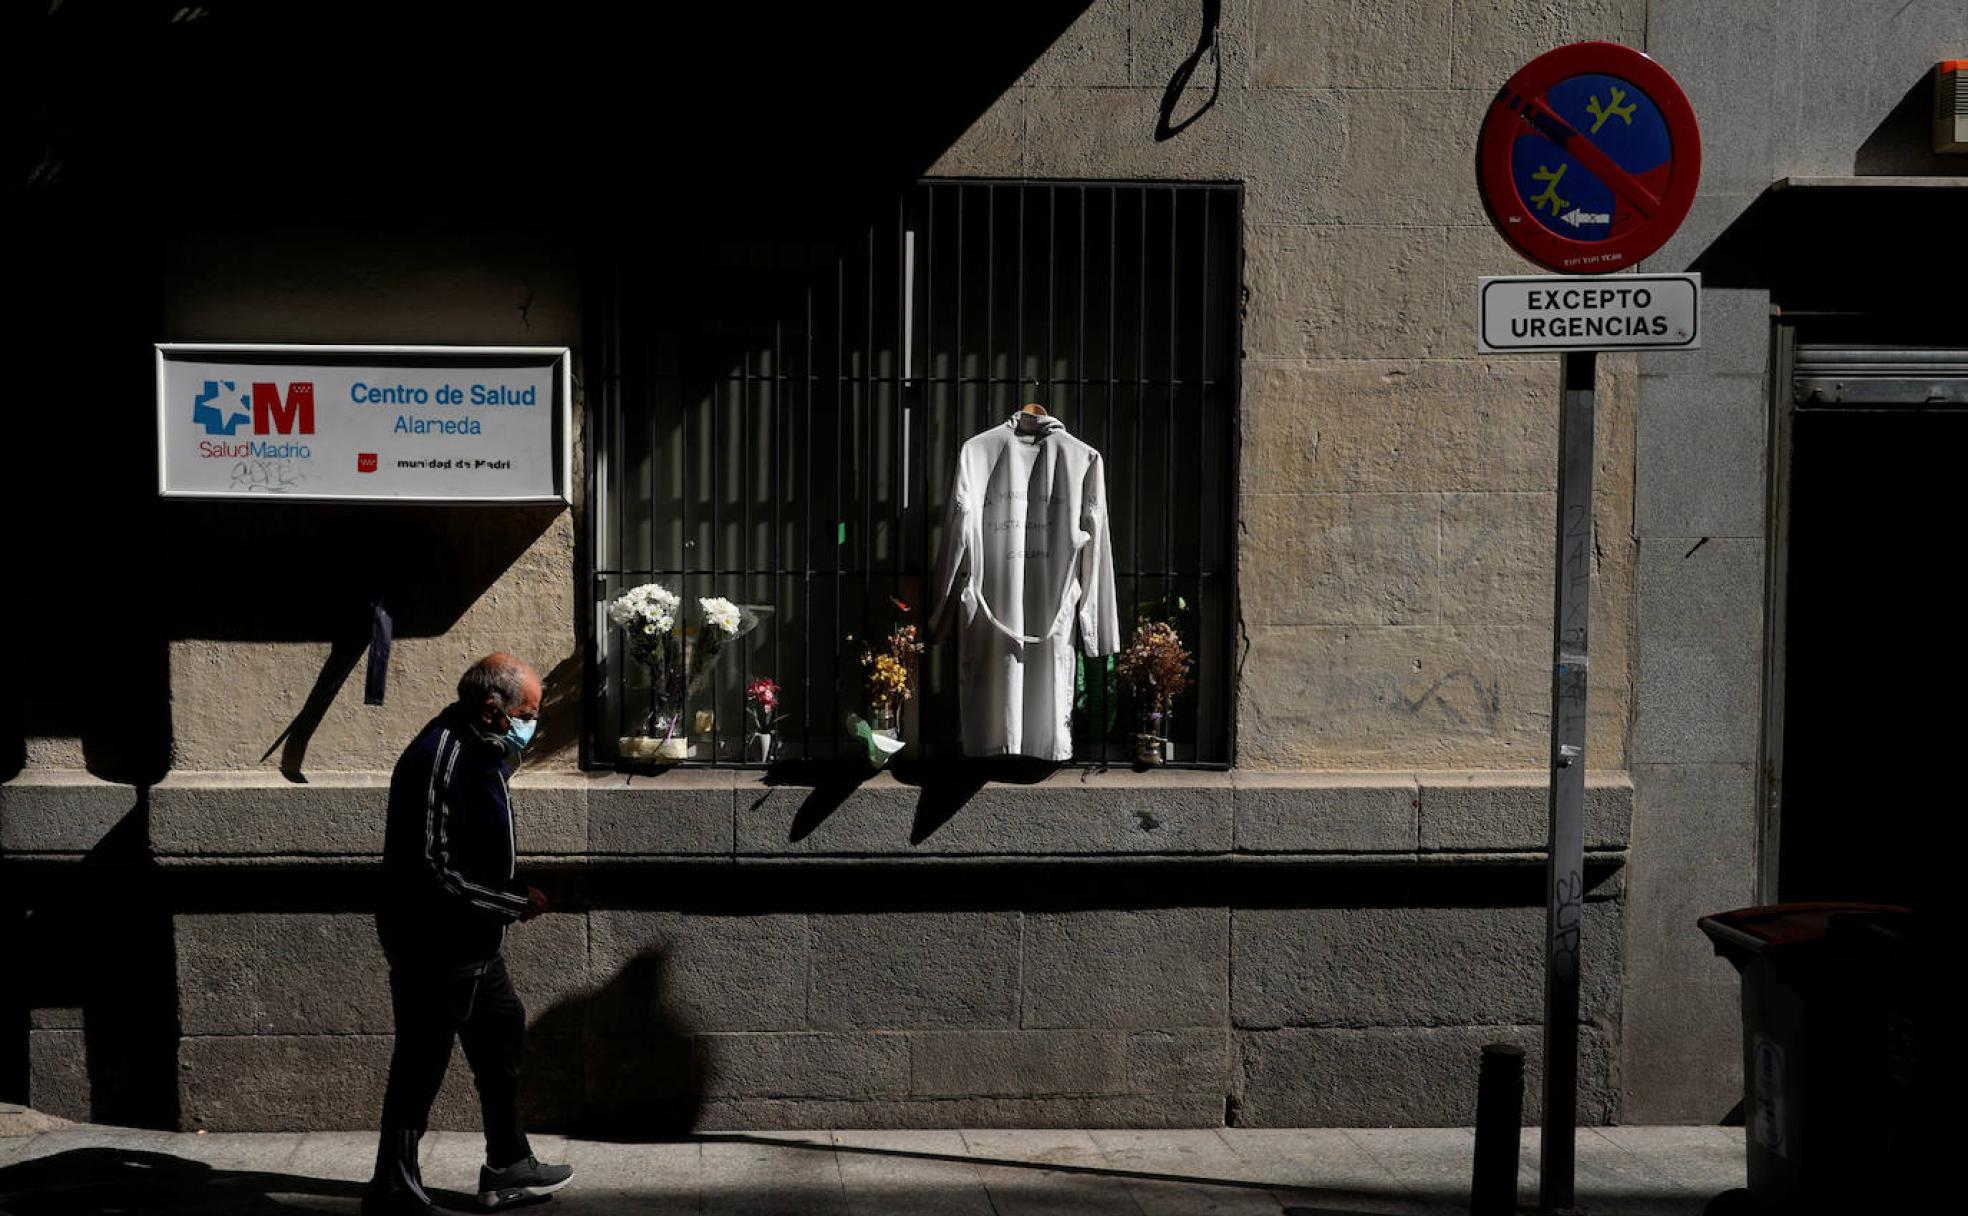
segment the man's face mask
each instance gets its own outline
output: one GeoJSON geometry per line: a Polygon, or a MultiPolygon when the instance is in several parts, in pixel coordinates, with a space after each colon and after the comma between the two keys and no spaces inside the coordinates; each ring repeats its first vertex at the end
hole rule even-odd
{"type": "Polygon", "coordinates": [[[517,720],[509,720],[509,726],[503,738],[511,752],[516,755],[527,747],[533,739],[537,726],[537,721],[533,719],[517,720]]]}
{"type": "Polygon", "coordinates": [[[498,741],[504,749],[509,759],[517,760],[534,737],[537,727],[537,719],[518,719],[507,715],[508,725],[504,733],[498,736],[498,741]]]}

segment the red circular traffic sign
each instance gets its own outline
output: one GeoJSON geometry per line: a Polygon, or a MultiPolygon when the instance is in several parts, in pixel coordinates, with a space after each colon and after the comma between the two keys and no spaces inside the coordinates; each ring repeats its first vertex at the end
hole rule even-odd
{"type": "Polygon", "coordinates": [[[1700,175],[1700,138],[1693,110],[1676,82],[1656,61],[1631,48],[1607,42],[1582,42],[1547,51],[1518,71],[1496,96],[1484,120],[1477,146],[1478,189],[1497,231],[1523,255],[1557,272],[1598,275],[1628,268],[1662,246],[1688,214],[1700,175]]]}

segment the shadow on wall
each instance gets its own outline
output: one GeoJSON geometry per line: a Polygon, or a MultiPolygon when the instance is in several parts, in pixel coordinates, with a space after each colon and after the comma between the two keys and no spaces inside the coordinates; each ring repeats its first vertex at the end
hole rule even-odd
{"type": "Polygon", "coordinates": [[[526,506],[487,511],[429,506],[274,503],[237,504],[187,501],[164,503],[160,560],[172,568],[193,568],[216,535],[243,554],[266,554],[270,561],[245,562],[184,585],[170,600],[168,637],[226,642],[330,642],[330,651],[300,711],[271,741],[264,758],[280,751],[280,768],[291,780],[301,780],[309,742],[347,679],[364,658],[371,638],[372,604],[380,599],[390,612],[396,637],[441,637],[552,525],[560,508],[526,506]]]}
{"type": "Polygon", "coordinates": [[[557,762],[560,757],[576,753],[580,745],[582,720],[582,655],[576,654],[563,659],[551,668],[542,671],[542,698],[539,714],[539,734],[518,765],[519,772],[546,767],[557,762]]]}
{"type": "Polygon", "coordinates": [[[1957,154],[1944,155],[1933,150],[1932,129],[1935,81],[1933,70],[1923,72],[1880,124],[1862,143],[1855,156],[1853,172],[1860,176],[1916,175],[1921,176],[1968,176],[1968,157],[1957,154]]]}
{"type": "Polygon", "coordinates": [[[691,1132],[706,1091],[703,1064],[686,1033],[665,1004],[665,959],[652,949],[634,957],[599,990],[556,1002],[528,1028],[522,1090],[530,1124],[543,1131],[572,1132],[598,1139],[632,1141],[672,1139],[691,1132]]]}
{"type": "MultiPolygon", "coordinates": [[[[1030,785],[1040,783],[1063,767],[1060,763],[1021,756],[979,757],[941,756],[929,761],[916,749],[899,754],[888,770],[900,784],[917,789],[916,813],[909,837],[911,844],[922,844],[949,822],[989,783],[1030,785]]],[[[778,762],[767,770],[764,783],[769,789],[809,789],[789,825],[787,840],[798,843],[812,834],[877,772],[857,756],[840,760],[813,759],[778,762]]]]}
{"type": "Polygon", "coordinates": [[[31,1102],[48,1114],[94,1122],[167,1129],[178,1128],[176,955],[167,882],[147,856],[149,801],[141,791],[133,808],[81,860],[38,866],[16,861],[3,869],[8,900],[18,908],[7,992],[8,1062],[0,1071],[0,1100],[31,1102]],[[38,1077],[51,1094],[29,1093],[30,1080],[38,1077]]]}
{"type": "Polygon", "coordinates": [[[1214,105],[1220,95],[1222,82],[1222,52],[1218,41],[1221,18],[1221,0],[1202,0],[1201,30],[1196,45],[1172,75],[1165,89],[1158,113],[1154,139],[1159,142],[1170,140],[1196,121],[1214,105]],[[1213,76],[1207,95],[1199,101],[1184,102],[1193,77],[1205,53],[1212,58],[1213,76]],[[1182,117],[1177,117],[1178,110],[1185,111],[1182,117]]]}
{"type": "Polygon", "coordinates": [[[196,506],[162,512],[157,501],[151,343],[162,340],[466,342],[505,337],[533,297],[500,279],[508,246],[583,244],[588,269],[680,263],[721,236],[787,241],[856,221],[924,171],[1075,21],[1088,0],[1046,0],[1009,17],[891,5],[789,7],[767,19],[733,6],[654,11],[612,4],[479,5],[470,24],[389,4],[301,2],[275,6],[51,5],[26,28],[20,230],[33,234],[12,269],[25,313],[19,399],[39,403],[15,436],[32,458],[15,498],[37,506],[14,570],[32,572],[8,635],[32,638],[18,709],[0,718],[0,781],[20,772],[34,739],[80,739],[84,767],[107,780],[147,785],[171,767],[170,641],[187,638],[328,642],[302,711],[269,738],[289,775],[302,771],[311,734],[359,660],[371,594],[385,586],[402,635],[441,632],[542,529],[550,515],[511,509],[432,514],[406,508],[196,506]],[[325,87],[387,43],[392,62],[453,66],[446,87],[406,92],[325,87]],[[534,61],[546,47],[583,62],[581,89],[531,88],[522,77],[500,82],[471,65],[534,61]],[[182,89],[182,80],[227,80],[277,46],[285,79],[315,83],[276,90],[182,89]],[[228,300],[217,333],[173,331],[164,300],[208,290],[228,300]],[[447,263],[403,235],[430,229],[456,234],[487,262],[447,263]],[[155,132],[198,133],[197,154],[155,132]],[[555,188],[571,172],[584,189],[555,188]]]}
{"type": "Polygon", "coordinates": [[[1774,186],[1760,194],[1685,266],[1661,266],[1662,270],[1688,270],[1702,273],[1705,288],[1769,290],[1774,303],[1791,310],[1897,315],[1943,323],[1958,314],[1958,282],[1968,270],[1968,250],[1956,237],[1960,223],[1960,190],[1917,186],[1855,184],[1799,187],[1774,186]],[[1905,273],[1883,273],[1881,268],[1902,268],[1905,273]]]}
{"type": "Polygon", "coordinates": [[[1968,253],[1956,236],[1960,223],[1960,190],[1865,181],[1877,177],[1968,177],[1968,157],[1936,154],[1932,149],[1933,72],[1920,76],[1855,152],[1852,182],[1795,187],[1773,184],[1741,211],[1685,265],[1660,265],[1661,270],[1702,272],[1706,288],[1770,290],[1774,302],[1787,309],[1912,316],[1935,310],[1937,316],[1956,313],[1959,275],[1968,269],[1968,253]],[[1882,273],[1882,268],[1900,268],[1907,273],[1882,273]]]}

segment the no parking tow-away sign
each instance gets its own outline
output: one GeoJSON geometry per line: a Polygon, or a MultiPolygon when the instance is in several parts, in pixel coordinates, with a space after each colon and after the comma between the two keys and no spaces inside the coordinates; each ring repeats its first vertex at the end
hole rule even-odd
{"type": "Polygon", "coordinates": [[[1663,246],[1689,212],[1700,176],[1700,138],[1691,106],[1671,76],[1646,54],[1613,43],[1587,42],[1557,48],[1536,58],[1512,76],[1495,97],[1483,122],[1476,151],[1479,190],[1496,230],[1522,255],[1558,273],[1554,276],[1500,276],[1479,278],[1479,350],[1540,352],[1691,349],[1700,346],[1700,275],[1692,274],[1620,275],[1663,246]]]}
{"type": "Polygon", "coordinates": [[[1479,190],[1496,228],[1520,254],[1552,270],[1569,274],[1604,274],[1626,269],[1661,247],[1688,214],[1700,175],[1701,147],[1693,110],[1676,82],[1657,62],[1639,51],[1612,43],[1586,42],[1561,47],[1537,57],[1509,79],[1492,103],[1481,128],[1477,152],[1479,190]]]}

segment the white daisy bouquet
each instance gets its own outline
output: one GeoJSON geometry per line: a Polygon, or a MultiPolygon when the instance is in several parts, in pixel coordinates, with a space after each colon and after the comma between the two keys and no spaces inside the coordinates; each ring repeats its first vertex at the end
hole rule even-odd
{"type": "Polygon", "coordinates": [[[675,631],[680,600],[677,594],[657,583],[648,583],[631,588],[609,604],[608,613],[611,623],[625,631],[631,651],[639,661],[647,662],[675,631]]]}
{"type": "Polygon", "coordinates": [[[675,735],[681,715],[685,680],[685,658],[679,629],[681,601],[679,595],[658,583],[648,583],[631,588],[608,604],[609,621],[624,632],[630,657],[648,669],[653,703],[644,731],[652,736],[660,732],[665,741],[675,735]]]}
{"type": "Polygon", "coordinates": [[[642,737],[659,740],[663,750],[653,754],[664,760],[682,759],[689,730],[685,703],[706,690],[717,659],[727,646],[759,625],[762,611],[719,596],[700,597],[695,600],[697,620],[693,627],[685,627],[682,596],[657,582],[632,587],[607,605],[609,622],[624,633],[629,657],[649,670],[651,706],[642,728],[642,737]]]}
{"type": "Polygon", "coordinates": [[[758,610],[721,597],[700,597],[697,602],[701,621],[693,635],[689,659],[689,689],[693,695],[703,689],[718,657],[725,647],[758,626],[760,619],[758,610]]]}

